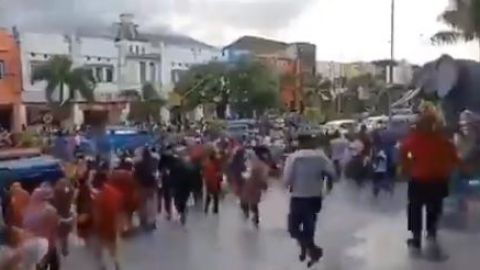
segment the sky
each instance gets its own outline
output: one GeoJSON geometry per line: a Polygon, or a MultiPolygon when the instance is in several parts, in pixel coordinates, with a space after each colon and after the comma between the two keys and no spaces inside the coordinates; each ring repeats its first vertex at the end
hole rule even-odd
{"type": "MultiPolygon", "coordinates": [[[[22,30],[58,30],[69,31],[78,27],[98,29],[102,26],[110,26],[118,20],[118,15],[125,12],[133,13],[141,30],[186,34],[215,46],[224,46],[244,35],[257,35],[289,42],[300,41],[315,43],[317,47],[317,59],[331,61],[365,61],[390,58],[390,0],[0,0],[0,25],[5,26],[17,25],[22,30]]],[[[419,64],[434,59],[445,52],[456,57],[478,59],[480,53],[476,42],[451,46],[433,46],[428,39],[437,31],[449,29],[438,20],[438,15],[449,6],[449,0],[396,0],[396,14],[395,57],[419,64]]]]}

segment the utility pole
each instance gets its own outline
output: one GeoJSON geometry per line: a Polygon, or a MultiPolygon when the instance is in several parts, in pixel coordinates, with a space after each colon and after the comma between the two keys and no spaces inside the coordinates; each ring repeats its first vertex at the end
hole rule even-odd
{"type": "Polygon", "coordinates": [[[390,64],[389,83],[391,84],[395,83],[393,82],[394,76],[393,77],[394,68],[394,61],[395,37],[395,0],[391,0],[391,25],[390,50],[390,64]]]}
{"type": "Polygon", "coordinates": [[[392,116],[392,107],[391,109],[392,99],[391,92],[393,88],[394,80],[394,63],[395,35],[395,0],[391,0],[391,30],[390,35],[391,33],[390,40],[390,56],[389,75],[387,87],[391,89],[387,89],[388,103],[388,108],[389,120],[391,120],[392,116]]]}

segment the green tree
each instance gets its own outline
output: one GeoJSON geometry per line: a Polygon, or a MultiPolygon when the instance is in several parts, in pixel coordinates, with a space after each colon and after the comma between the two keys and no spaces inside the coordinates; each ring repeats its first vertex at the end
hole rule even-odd
{"type": "Polygon", "coordinates": [[[233,110],[242,114],[251,115],[251,112],[256,111],[260,113],[267,109],[278,107],[279,93],[278,84],[278,80],[268,68],[259,62],[251,61],[243,61],[234,65],[230,64],[214,62],[202,65],[194,66],[182,76],[180,82],[176,84],[175,91],[181,96],[183,109],[190,110],[202,104],[214,104],[216,108],[216,113],[219,118],[224,118],[227,106],[230,105],[233,110]]]}
{"type": "Polygon", "coordinates": [[[435,44],[450,44],[459,42],[460,40],[467,41],[477,40],[480,46],[480,0],[455,0],[455,8],[451,10],[450,9],[445,11],[440,15],[440,19],[452,28],[450,31],[442,31],[435,34],[430,40],[435,44]]]}
{"type": "Polygon", "coordinates": [[[53,111],[57,116],[62,115],[60,118],[65,118],[69,117],[72,111],[71,105],[75,102],[77,97],[79,96],[89,102],[94,101],[94,90],[96,85],[92,73],[87,69],[83,67],[72,68],[72,61],[66,56],[55,56],[46,63],[33,71],[31,80],[32,82],[42,81],[46,81],[47,84],[45,90],[46,99],[53,111]],[[53,99],[54,93],[58,93],[58,99],[53,99]]]}
{"type": "Polygon", "coordinates": [[[166,100],[161,97],[159,93],[156,89],[154,85],[150,83],[145,83],[142,88],[140,93],[124,93],[124,96],[129,97],[134,100],[130,104],[130,112],[128,117],[130,121],[141,122],[150,121],[159,122],[161,119],[161,108],[166,104],[166,100]]]}

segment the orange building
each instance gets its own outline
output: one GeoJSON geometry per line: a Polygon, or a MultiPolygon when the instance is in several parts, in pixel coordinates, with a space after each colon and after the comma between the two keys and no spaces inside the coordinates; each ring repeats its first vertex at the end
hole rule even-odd
{"type": "Polygon", "coordinates": [[[260,60],[268,66],[276,70],[280,78],[281,98],[283,103],[287,109],[294,111],[302,111],[304,104],[304,93],[306,89],[311,87],[315,82],[314,78],[316,74],[316,45],[304,42],[288,43],[252,36],[244,36],[225,47],[223,51],[229,61],[236,61],[243,56],[250,55],[260,60]]]}
{"type": "Polygon", "coordinates": [[[4,29],[0,29],[0,108],[0,124],[3,128],[7,128],[11,130],[17,131],[21,130],[22,123],[21,119],[24,119],[21,114],[22,109],[21,98],[22,80],[20,55],[18,45],[15,39],[11,33],[4,29]]]}
{"type": "Polygon", "coordinates": [[[280,80],[281,101],[286,108],[292,110],[296,108],[297,99],[298,83],[298,77],[297,60],[286,57],[274,55],[264,55],[258,57],[263,63],[273,69],[278,73],[280,80]]]}

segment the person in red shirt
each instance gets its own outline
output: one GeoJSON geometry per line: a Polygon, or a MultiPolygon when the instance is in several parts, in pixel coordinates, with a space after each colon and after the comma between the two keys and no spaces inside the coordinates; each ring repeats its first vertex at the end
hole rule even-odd
{"type": "Polygon", "coordinates": [[[123,227],[122,230],[122,234],[128,236],[133,230],[133,216],[134,212],[138,209],[139,205],[139,193],[138,186],[133,175],[133,164],[130,164],[130,169],[127,165],[124,169],[116,169],[111,172],[109,176],[109,183],[114,187],[121,193],[122,197],[121,207],[122,223],[123,227]]]}
{"type": "Polygon", "coordinates": [[[204,211],[208,213],[210,203],[213,199],[213,213],[218,214],[219,195],[221,188],[222,175],[221,164],[220,160],[216,157],[216,153],[212,150],[207,159],[204,165],[203,172],[203,176],[207,192],[204,211]]]}
{"type": "Polygon", "coordinates": [[[118,254],[118,247],[121,213],[122,199],[121,192],[115,188],[112,184],[108,182],[108,176],[106,172],[102,171],[98,171],[93,183],[95,188],[97,189],[97,193],[94,195],[93,206],[93,221],[95,234],[98,245],[96,248],[96,258],[102,269],[106,269],[102,257],[102,253],[103,249],[107,249],[115,264],[115,269],[120,269],[118,254]]]}
{"type": "Polygon", "coordinates": [[[419,116],[415,128],[411,130],[401,144],[400,150],[402,162],[402,166],[405,172],[410,178],[408,189],[408,228],[414,236],[406,242],[413,252],[418,253],[421,249],[422,238],[423,208],[426,207],[426,221],[427,239],[429,246],[429,250],[439,254],[439,248],[437,242],[437,237],[438,221],[441,215],[443,200],[448,194],[448,184],[450,176],[458,164],[459,161],[455,147],[443,131],[443,127],[438,115],[431,109],[426,108],[419,116]]]}

